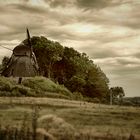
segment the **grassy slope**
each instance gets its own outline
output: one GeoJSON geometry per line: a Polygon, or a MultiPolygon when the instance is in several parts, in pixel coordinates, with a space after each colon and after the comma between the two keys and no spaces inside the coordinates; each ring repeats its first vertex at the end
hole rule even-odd
{"type": "MultiPolygon", "coordinates": [[[[140,108],[130,107],[109,106],[90,103],[77,101],[73,101],[62,99],[43,98],[23,97],[18,97],[20,98],[14,97],[0,97],[0,121],[2,125],[6,125],[8,124],[13,125],[17,125],[17,124],[22,122],[25,113],[27,113],[31,118],[32,106],[37,104],[40,108],[39,115],[42,116],[52,114],[64,119],[64,120],[70,124],[71,124],[79,131],[91,133],[95,135],[101,134],[103,135],[112,134],[117,136],[120,135],[129,135],[132,131],[135,135],[139,135],[140,129],[140,108]]],[[[29,125],[31,123],[29,118],[29,125]]]]}
{"type": "Polygon", "coordinates": [[[43,77],[39,77],[27,78],[23,79],[22,84],[20,85],[17,84],[18,79],[12,78],[10,78],[0,77],[0,96],[24,96],[41,97],[49,97],[71,99],[73,95],[72,94],[69,90],[62,85],[57,84],[52,81],[49,79],[43,77]]]}

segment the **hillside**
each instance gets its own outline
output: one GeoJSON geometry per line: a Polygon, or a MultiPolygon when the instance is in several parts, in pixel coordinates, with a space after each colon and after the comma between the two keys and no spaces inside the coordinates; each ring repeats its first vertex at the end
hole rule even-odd
{"type": "Polygon", "coordinates": [[[27,78],[23,78],[22,84],[17,84],[18,79],[14,78],[12,78],[0,77],[0,96],[16,96],[25,97],[23,96],[32,97],[47,97],[62,98],[71,99],[73,95],[72,94],[69,90],[62,85],[57,84],[50,80],[50,79],[43,77],[37,77],[27,78]]]}

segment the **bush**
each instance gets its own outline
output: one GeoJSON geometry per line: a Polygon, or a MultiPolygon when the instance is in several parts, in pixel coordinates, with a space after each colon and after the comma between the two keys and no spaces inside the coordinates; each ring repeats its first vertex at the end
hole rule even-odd
{"type": "Polygon", "coordinates": [[[15,82],[9,78],[1,77],[0,78],[0,91],[11,91],[11,90],[13,86],[14,84],[15,86],[15,82]]]}

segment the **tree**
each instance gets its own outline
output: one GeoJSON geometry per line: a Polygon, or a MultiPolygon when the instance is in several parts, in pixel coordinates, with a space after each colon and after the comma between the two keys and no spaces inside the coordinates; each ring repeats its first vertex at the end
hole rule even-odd
{"type": "Polygon", "coordinates": [[[84,92],[84,87],[86,83],[87,82],[83,79],[79,77],[75,76],[74,76],[67,82],[66,86],[70,91],[75,92],[79,92],[83,94],[84,92]]]}
{"type": "Polygon", "coordinates": [[[86,96],[92,97],[96,97],[100,99],[105,97],[108,94],[109,90],[108,85],[109,81],[105,74],[102,71],[98,66],[94,65],[92,65],[91,69],[88,70],[86,80],[87,81],[85,89],[86,91],[84,92],[88,95],[86,96]]]}
{"type": "Polygon", "coordinates": [[[111,87],[110,90],[110,91],[112,95],[112,101],[115,102],[119,102],[121,104],[123,100],[123,98],[125,95],[124,89],[121,87],[117,87],[119,86],[115,87],[111,87]]]}
{"type": "Polygon", "coordinates": [[[5,56],[4,56],[2,60],[2,64],[0,66],[0,70],[1,72],[6,68],[8,63],[10,59],[9,57],[5,56]]]}

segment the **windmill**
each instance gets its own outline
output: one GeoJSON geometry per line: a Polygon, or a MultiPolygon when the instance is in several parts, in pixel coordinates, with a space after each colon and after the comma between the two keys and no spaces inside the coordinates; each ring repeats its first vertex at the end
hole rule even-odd
{"type": "Polygon", "coordinates": [[[6,67],[1,74],[2,75],[6,77],[19,77],[18,83],[21,83],[22,79],[22,77],[33,77],[37,75],[38,75],[38,65],[35,54],[34,55],[33,49],[31,44],[31,40],[28,28],[27,29],[27,43],[23,43],[23,42],[14,48],[13,51],[12,55],[6,67]]]}

